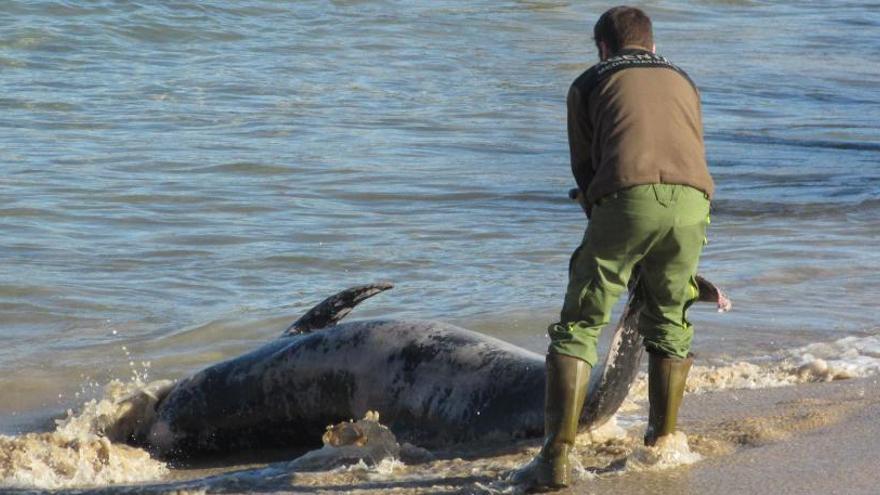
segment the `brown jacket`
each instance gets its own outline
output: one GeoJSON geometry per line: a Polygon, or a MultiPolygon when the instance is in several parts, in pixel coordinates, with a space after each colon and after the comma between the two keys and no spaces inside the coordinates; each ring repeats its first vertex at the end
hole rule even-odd
{"type": "Polygon", "coordinates": [[[618,54],[590,68],[572,83],[568,96],[568,128],[572,170],[579,188],[585,193],[588,206],[602,197],[628,187],[645,184],[660,183],[688,185],[704,191],[710,198],[713,193],[714,185],[706,164],[699,93],[687,74],[663,58],[643,49],[625,49],[618,54]]]}

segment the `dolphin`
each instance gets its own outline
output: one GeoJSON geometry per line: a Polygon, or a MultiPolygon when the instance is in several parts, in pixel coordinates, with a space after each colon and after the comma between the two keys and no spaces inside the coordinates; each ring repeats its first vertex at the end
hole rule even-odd
{"type": "MultiPolygon", "coordinates": [[[[391,283],[376,283],[349,288],[322,301],[286,329],[280,337],[248,353],[211,366],[156,393],[153,409],[136,429],[125,434],[127,441],[146,446],[162,458],[180,458],[245,449],[319,447],[326,426],[377,411],[398,440],[427,448],[440,448],[476,441],[537,437],[543,434],[545,376],[544,356],[477,332],[436,321],[369,320],[339,323],[359,302],[391,288],[391,283]]],[[[632,290],[603,362],[594,368],[580,425],[581,429],[597,427],[613,416],[626,396],[638,372],[643,351],[636,325],[641,306],[637,291],[632,290]]],[[[699,300],[717,303],[720,312],[730,308],[730,301],[713,283],[698,277],[699,300]]]]}

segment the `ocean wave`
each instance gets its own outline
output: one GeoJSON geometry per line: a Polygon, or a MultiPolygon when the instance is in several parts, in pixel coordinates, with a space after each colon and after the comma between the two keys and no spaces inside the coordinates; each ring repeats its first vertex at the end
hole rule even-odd
{"type": "Polygon", "coordinates": [[[797,203],[777,201],[763,201],[743,199],[728,199],[722,198],[714,199],[712,204],[713,214],[733,217],[754,219],[761,218],[810,219],[828,217],[837,217],[853,213],[874,216],[874,212],[880,208],[880,198],[871,198],[853,202],[840,202],[828,201],[828,197],[822,197],[827,201],[808,203],[797,203]]]}
{"type": "MultiPolygon", "coordinates": [[[[850,336],[830,342],[815,343],[761,357],[719,365],[694,365],[688,377],[686,389],[688,393],[705,393],[736,389],[754,389],[796,385],[805,383],[822,382],[856,378],[863,378],[880,374],[880,335],[850,336]]],[[[628,400],[636,402],[647,400],[647,376],[643,373],[632,387],[628,400]]]]}
{"type": "Polygon", "coordinates": [[[880,151],[880,142],[870,141],[840,141],[820,139],[807,139],[785,138],[774,136],[766,136],[750,134],[739,134],[711,133],[707,135],[707,139],[712,140],[751,144],[757,144],[776,145],[809,148],[818,148],[844,150],[869,151],[880,151]]]}

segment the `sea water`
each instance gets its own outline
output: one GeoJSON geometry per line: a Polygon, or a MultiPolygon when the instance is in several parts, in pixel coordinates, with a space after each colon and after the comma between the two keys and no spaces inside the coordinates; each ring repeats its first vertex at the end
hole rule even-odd
{"type": "MultiPolygon", "coordinates": [[[[109,397],[107,383],[173,379],[267,341],[319,300],[344,287],[379,280],[393,281],[396,288],[366,303],[350,317],[434,318],[466,326],[541,352],[546,346],[545,326],[556,317],[565,287],[567,259],[583,234],[586,218],[566,197],[571,179],[566,139],[565,96],[570,81],[597,60],[590,29],[607,4],[598,2],[528,1],[122,2],[35,1],[0,4],[0,434],[16,435],[54,429],[52,419],[109,397]]],[[[640,3],[653,18],[658,51],[687,70],[701,90],[708,160],[718,188],[701,273],[730,292],[735,311],[722,316],[694,307],[695,351],[718,367],[763,361],[784,352],[856,338],[840,353],[810,347],[805,374],[821,374],[822,365],[874,370],[880,273],[880,97],[880,8],[872,2],[665,1],[640,3]]]]}

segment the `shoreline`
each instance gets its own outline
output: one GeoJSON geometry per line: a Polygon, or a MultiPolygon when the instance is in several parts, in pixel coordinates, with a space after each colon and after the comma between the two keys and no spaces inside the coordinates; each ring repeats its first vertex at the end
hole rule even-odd
{"type": "MultiPolygon", "coordinates": [[[[593,448],[599,454],[586,457],[610,462],[608,466],[588,468],[593,473],[560,494],[741,494],[786,494],[819,493],[874,494],[880,484],[880,471],[873,469],[880,444],[880,377],[870,377],[758,389],[733,389],[688,395],[682,408],[680,426],[687,434],[692,451],[703,455],[701,461],[664,470],[631,471],[620,466],[627,450],[640,442],[641,427],[630,430],[625,440],[609,440],[593,448]]],[[[407,494],[452,493],[466,494],[521,493],[518,489],[496,481],[499,475],[529,459],[538,449],[541,440],[534,439],[487,457],[445,459],[414,467],[423,472],[438,475],[413,478],[410,473],[357,481],[358,475],[348,472],[325,478],[319,474],[295,475],[289,488],[276,487],[273,493],[394,493],[407,494]]]]}
{"type": "MultiPolygon", "coordinates": [[[[662,469],[627,467],[627,459],[638,461],[643,423],[630,428],[625,437],[612,436],[590,443],[590,433],[578,435],[578,456],[587,472],[572,488],[552,493],[569,494],[729,494],[876,493],[880,480],[880,471],[873,469],[880,443],[880,376],[756,389],[731,389],[686,395],[678,425],[687,435],[691,451],[704,457],[696,463],[662,469]]],[[[519,488],[500,481],[511,470],[529,461],[540,446],[540,438],[446,453],[431,461],[404,465],[397,461],[383,461],[377,466],[356,465],[320,472],[294,472],[284,469],[283,463],[241,470],[245,466],[231,467],[210,477],[191,479],[184,470],[172,470],[171,479],[164,483],[60,490],[63,494],[97,493],[208,494],[264,493],[293,494],[310,493],[393,494],[470,494],[523,493],[519,488]]],[[[638,402],[643,413],[645,404],[638,402]]]]}
{"type": "Polygon", "coordinates": [[[704,460],[693,465],[664,472],[642,473],[588,481],[577,485],[571,493],[619,493],[623,494],[684,493],[705,494],[784,493],[876,493],[880,482],[880,473],[876,469],[876,454],[880,450],[880,384],[876,376],[823,383],[809,383],[786,387],[728,390],[688,396],[682,408],[680,422],[682,429],[688,433],[692,449],[704,453],[704,460]],[[707,451],[721,447],[733,448],[730,452],[713,454],[707,451]]]}

